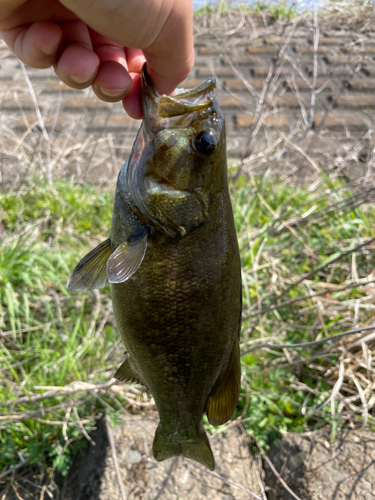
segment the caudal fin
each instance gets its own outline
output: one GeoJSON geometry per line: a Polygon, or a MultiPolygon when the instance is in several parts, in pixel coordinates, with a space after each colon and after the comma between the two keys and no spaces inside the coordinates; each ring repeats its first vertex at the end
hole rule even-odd
{"type": "Polygon", "coordinates": [[[185,457],[199,462],[210,470],[215,470],[215,462],[207,435],[202,428],[195,437],[191,438],[183,436],[172,436],[164,432],[163,428],[160,423],[156,430],[153,445],[153,454],[156,460],[161,461],[172,457],[181,455],[185,457]]]}

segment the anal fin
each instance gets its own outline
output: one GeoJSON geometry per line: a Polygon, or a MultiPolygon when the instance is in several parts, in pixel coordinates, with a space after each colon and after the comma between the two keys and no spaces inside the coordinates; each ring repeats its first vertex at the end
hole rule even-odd
{"type": "Polygon", "coordinates": [[[233,347],[227,369],[223,377],[220,378],[219,382],[214,388],[210,394],[207,401],[206,408],[207,417],[210,423],[215,426],[221,425],[228,421],[232,415],[237,404],[240,390],[240,380],[241,376],[239,347],[236,342],[233,347]]]}
{"type": "Polygon", "coordinates": [[[111,249],[110,240],[108,239],[84,256],[73,271],[68,281],[68,291],[82,291],[103,288],[108,285],[107,273],[106,269],[107,261],[111,254],[111,249]]]}
{"type": "Polygon", "coordinates": [[[114,376],[117,379],[123,381],[134,382],[142,384],[142,382],[139,377],[138,375],[132,367],[130,363],[130,359],[128,356],[126,359],[117,370],[114,376]]]}

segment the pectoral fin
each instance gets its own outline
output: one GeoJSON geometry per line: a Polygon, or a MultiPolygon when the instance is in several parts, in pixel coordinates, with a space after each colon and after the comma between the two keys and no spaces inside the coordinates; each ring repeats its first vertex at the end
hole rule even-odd
{"type": "Polygon", "coordinates": [[[107,275],[110,283],[120,283],[124,282],[132,276],[137,270],[141,264],[145,255],[147,246],[147,231],[145,231],[141,237],[134,238],[121,244],[113,253],[109,258],[107,262],[107,275]]]}
{"type": "Polygon", "coordinates": [[[82,291],[103,288],[108,285],[108,282],[106,269],[107,261],[111,253],[110,239],[107,239],[84,257],[82,259],[76,267],[69,278],[68,283],[68,291],[82,291]]]}
{"type": "Polygon", "coordinates": [[[117,370],[114,376],[115,378],[119,380],[124,381],[134,382],[142,384],[142,383],[138,375],[131,366],[129,356],[121,365],[117,370]]]}
{"type": "Polygon", "coordinates": [[[216,426],[221,425],[228,421],[232,415],[237,404],[240,388],[240,380],[241,374],[240,365],[239,346],[235,342],[226,372],[218,384],[213,390],[209,396],[206,407],[207,418],[211,424],[216,426]]]}

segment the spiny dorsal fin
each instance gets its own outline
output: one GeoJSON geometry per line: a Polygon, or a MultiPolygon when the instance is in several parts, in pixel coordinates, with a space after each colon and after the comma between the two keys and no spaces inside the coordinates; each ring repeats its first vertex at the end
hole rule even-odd
{"type": "Polygon", "coordinates": [[[103,288],[108,285],[108,282],[106,269],[107,261],[111,253],[111,249],[110,240],[108,239],[102,243],[83,257],[70,276],[68,282],[68,291],[82,291],[103,288]]]}
{"type": "Polygon", "coordinates": [[[138,375],[131,366],[129,357],[125,359],[125,360],[117,370],[114,376],[115,378],[119,380],[124,381],[134,382],[142,384],[142,383],[138,375]]]}
{"type": "Polygon", "coordinates": [[[147,246],[147,231],[144,231],[143,235],[140,237],[132,239],[121,244],[109,258],[107,264],[107,275],[110,283],[120,283],[124,282],[132,276],[137,270],[141,264],[145,255],[147,246]]]}
{"type": "Polygon", "coordinates": [[[226,372],[217,387],[215,387],[209,396],[206,407],[207,418],[212,425],[216,426],[221,425],[228,421],[232,415],[237,404],[240,388],[240,381],[241,375],[239,346],[235,342],[226,372]]]}

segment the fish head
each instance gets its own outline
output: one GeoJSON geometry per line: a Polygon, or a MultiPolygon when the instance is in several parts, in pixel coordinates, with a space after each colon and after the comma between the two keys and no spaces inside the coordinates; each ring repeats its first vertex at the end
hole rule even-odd
{"type": "Polygon", "coordinates": [[[211,78],[195,89],[178,91],[174,96],[161,95],[156,92],[144,65],[142,73],[142,102],[144,118],[128,162],[126,183],[135,206],[145,219],[152,225],[168,234],[184,236],[203,223],[207,216],[210,203],[213,198],[227,183],[225,127],[223,115],[214,95],[215,79],[211,78]]]}

